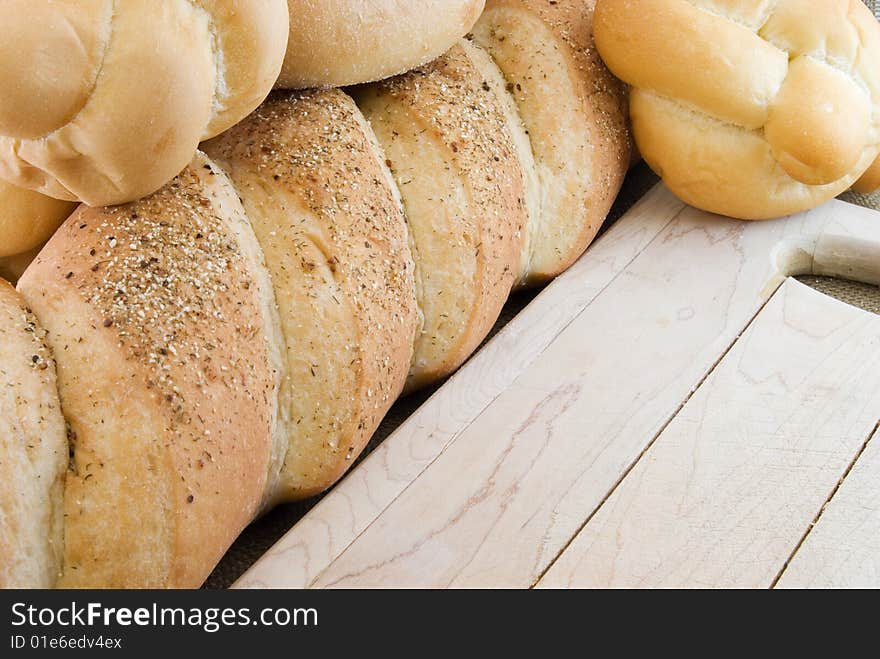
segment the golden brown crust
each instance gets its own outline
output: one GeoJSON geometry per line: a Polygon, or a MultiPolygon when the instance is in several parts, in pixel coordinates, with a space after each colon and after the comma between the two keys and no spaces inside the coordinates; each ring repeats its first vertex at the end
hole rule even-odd
{"type": "Polygon", "coordinates": [[[65,562],[62,586],[191,587],[200,585],[232,541],[257,512],[270,471],[279,378],[268,343],[274,332],[265,322],[271,297],[254,257],[256,243],[229,182],[201,155],[179,177],[154,196],[133,204],[103,209],[80,208],[57,233],[19,282],[19,289],[46,326],[57,361],[61,399],[70,430],[72,457],[65,495],[65,562]]]}
{"type": "Polygon", "coordinates": [[[468,49],[476,48],[463,42],[434,62],[405,75],[362,89],[356,98],[378,137],[402,196],[416,262],[417,295],[423,319],[416,341],[408,386],[411,390],[448,375],[462,364],[491,330],[518,275],[527,217],[523,185],[524,177],[503,111],[490,84],[473,63],[468,49]]]}
{"type": "Polygon", "coordinates": [[[861,189],[869,186],[859,181],[880,151],[880,26],[860,0],[784,0],[758,3],[733,0],[599,0],[596,12],[595,40],[610,69],[633,87],[631,104],[635,135],[643,156],[675,194],[701,209],[745,219],[765,219],[799,212],[825,202],[855,183],[861,189]]]}
{"type": "Polygon", "coordinates": [[[543,202],[540,216],[531,220],[531,257],[520,276],[525,285],[543,282],[569,267],[592,241],[620,189],[630,158],[623,85],[610,74],[599,57],[592,40],[593,1],[574,0],[488,0],[486,10],[472,33],[477,44],[488,50],[504,73],[530,137],[541,184],[543,202]]]}
{"type": "Polygon", "coordinates": [[[474,25],[484,6],[483,0],[288,0],[290,12],[290,39],[283,67],[276,87],[291,89],[353,85],[382,79],[399,74],[431,61],[446,51],[474,25]]]}
{"type": "Polygon", "coordinates": [[[245,121],[204,147],[230,173],[261,242],[274,283],[287,346],[292,393],[288,450],[276,500],[300,499],[327,488],[352,464],[403,387],[410,359],[416,320],[412,265],[404,218],[371,139],[368,126],[350,98],[338,90],[277,93],[245,121]]]}
{"type": "Polygon", "coordinates": [[[63,535],[62,498],[63,480],[68,456],[66,432],[58,398],[54,359],[45,339],[45,333],[21,298],[9,284],[0,279],[0,588],[48,588],[54,585],[60,573],[63,535]]]}

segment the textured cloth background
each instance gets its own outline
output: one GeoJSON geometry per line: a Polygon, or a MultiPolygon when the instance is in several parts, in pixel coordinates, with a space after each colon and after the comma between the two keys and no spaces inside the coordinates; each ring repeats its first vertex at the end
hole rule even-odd
{"type": "MultiPolygon", "coordinates": [[[[280,506],[250,526],[232,547],[206,583],[207,588],[227,588],[319,501],[320,496],[309,501],[280,506]]],[[[800,277],[801,281],[829,295],[876,313],[880,313],[880,289],[865,284],[828,278],[800,277]]],[[[607,229],[613,223],[657,182],[657,177],[642,163],[630,172],[619,197],[603,229],[607,229]]],[[[361,459],[405,421],[435,391],[435,387],[400,401],[394,406],[380,427],[361,459]]],[[[513,296],[506,306],[491,335],[493,335],[523,309],[535,296],[536,292],[522,292],[513,296]]],[[[865,196],[846,192],[841,199],[880,210],[880,192],[865,196]]],[[[867,4],[880,19],[880,0],[867,0],[867,4]]]]}

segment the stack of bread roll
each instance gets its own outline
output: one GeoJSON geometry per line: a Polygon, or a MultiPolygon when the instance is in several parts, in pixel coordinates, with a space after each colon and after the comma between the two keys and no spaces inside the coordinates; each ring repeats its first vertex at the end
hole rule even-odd
{"type": "MultiPolygon", "coordinates": [[[[593,239],[619,188],[630,159],[622,85],[605,69],[592,44],[592,1],[490,0],[471,34],[438,59],[407,74],[345,93],[337,89],[275,92],[247,119],[207,143],[175,179],[148,198],[114,207],[78,207],[12,289],[0,287],[0,406],[0,484],[0,585],[91,587],[191,587],[200,585],[230,544],[253,517],[275,503],[308,497],[334,483],[355,460],[391,404],[403,391],[428,384],[456,369],[486,336],[512,288],[542,283],[570,266],[593,239]]],[[[415,56],[429,58],[450,33],[467,31],[472,2],[448,2],[464,9],[429,17],[402,10],[401,24],[422,34],[415,56]]],[[[372,73],[342,59],[335,77],[290,55],[292,83],[344,82],[395,72],[399,64],[381,59],[372,73]]],[[[388,39],[379,32],[355,42],[371,47],[388,39]]],[[[320,25],[322,3],[291,3],[313,8],[320,25]]],[[[406,3],[374,2],[374,7],[401,7],[406,3]]]]}

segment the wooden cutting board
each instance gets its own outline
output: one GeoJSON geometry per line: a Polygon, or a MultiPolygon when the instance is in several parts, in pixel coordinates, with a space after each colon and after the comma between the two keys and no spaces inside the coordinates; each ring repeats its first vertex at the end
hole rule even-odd
{"type": "Polygon", "coordinates": [[[790,278],[813,273],[880,284],[880,213],[837,201],[784,220],[748,224],[692,210],[659,185],[597,242],[577,265],[547,288],[237,582],[237,587],[670,587],[880,586],[880,439],[876,438],[880,416],[880,317],[825,296],[790,278]]]}

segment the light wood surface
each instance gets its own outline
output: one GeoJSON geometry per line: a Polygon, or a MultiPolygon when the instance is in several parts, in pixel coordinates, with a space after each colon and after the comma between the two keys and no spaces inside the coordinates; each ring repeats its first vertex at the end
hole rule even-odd
{"type": "Polygon", "coordinates": [[[769,587],[880,419],[880,317],[832,299],[790,279],[773,299],[557,561],[539,583],[539,587],[769,587]]]}
{"type": "Polygon", "coordinates": [[[777,588],[815,588],[836,587],[859,588],[880,588],[880,432],[876,432],[853,467],[782,575],[777,588]]]}
{"type": "MultiPolygon", "coordinates": [[[[880,281],[880,214],[836,201],[810,212],[775,222],[747,223],[711,216],[687,207],[659,186],[597,243],[576,266],[548,288],[288,534],[238,582],[237,587],[530,586],[562,569],[561,553],[575,549],[607,499],[628,486],[626,475],[671,423],[707,376],[710,382],[725,354],[742,349],[737,341],[789,274],[850,275],[865,281],[880,281]]],[[[793,552],[806,527],[787,548],[782,562],[793,552]]],[[[830,493],[822,480],[815,492],[830,493]]]]}

